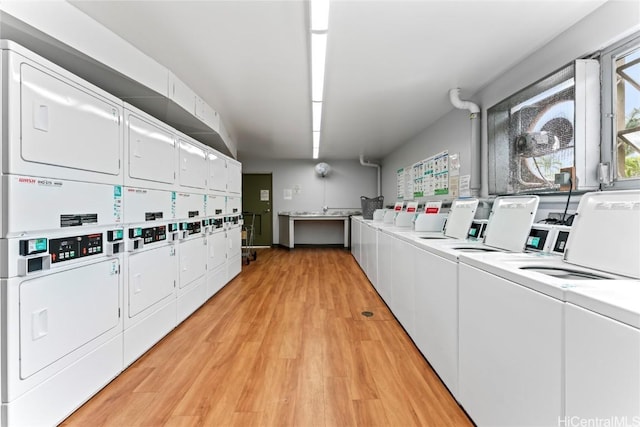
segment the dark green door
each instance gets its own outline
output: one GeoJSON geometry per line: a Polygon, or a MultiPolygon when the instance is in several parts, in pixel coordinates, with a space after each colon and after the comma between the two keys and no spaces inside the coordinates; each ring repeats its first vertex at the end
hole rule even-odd
{"type": "Polygon", "coordinates": [[[273,241],[272,234],[272,174],[267,173],[261,174],[243,174],[242,185],[242,199],[244,220],[245,226],[251,226],[253,220],[254,240],[253,245],[258,246],[271,246],[273,241]]]}

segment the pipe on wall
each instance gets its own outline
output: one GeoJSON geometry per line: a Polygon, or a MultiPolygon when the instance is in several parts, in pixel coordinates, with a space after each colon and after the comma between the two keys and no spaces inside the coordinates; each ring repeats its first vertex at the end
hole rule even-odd
{"type": "Polygon", "coordinates": [[[480,176],[481,164],[480,139],[481,136],[480,131],[480,107],[476,104],[469,101],[461,100],[459,96],[460,92],[460,88],[454,88],[449,91],[449,99],[453,106],[459,109],[469,110],[470,114],[471,126],[470,155],[471,160],[470,169],[470,186],[471,196],[478,197],[480,192],[481,182],[480,176]]]}
{"type": "Polygon", "coordinates": [[[368,162],[365,162],[364,157],[361,153],[360,158],[360,163],[362,166],[369,167],[373,167],[377,168],[377,196],[381,196],[381,168],[379,164],[372,163],[368,162]]]}

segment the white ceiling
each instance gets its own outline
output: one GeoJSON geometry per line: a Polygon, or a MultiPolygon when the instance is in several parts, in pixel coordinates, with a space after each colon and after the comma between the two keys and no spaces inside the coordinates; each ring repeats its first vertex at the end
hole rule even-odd
{"type": "MultiPolygon", "coordinates": [[[[452,109],[447,96],[449,88],[462,87],[462,99],[467,98],[601,5],[605,0],[466,0],[361,1],[331,0],[320,159],[357,159],[361,153],[369,159],[382,158],[452,109]]],[[[307,1],[72,1],[74,5],[168,68],[220,113],[238,147],[239,157],[259,157],[289,159],[310,159],[312,154],[308,5],[307,1]]]]}

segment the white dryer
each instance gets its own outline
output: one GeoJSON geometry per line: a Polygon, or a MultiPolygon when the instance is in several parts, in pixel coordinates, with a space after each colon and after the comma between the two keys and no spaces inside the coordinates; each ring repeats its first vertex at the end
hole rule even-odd
{"type": "Polygon", "coordinates": [[[178,171],[177,167],[178,159],[177,138],[173,129],[153,117],[126,103],[124,112],[125,122],[124,177],[124,185],[132,187],[173,191],[177,190],[178,182],[178,171]]]}
{"type": "Polygon", "coordinates": [[[206,268],[207,298],[211,297],[227,284],[227,270],[226,266],[227,254],[227,233],[225,229],[225,196],[213,194],[209,194],[207,203],[208,225],[205,232],[206,236],[207,250],[206,268]]]}
{"type": "Polygon", "coordinates": [[[179,324],[204,303],[207,299],[206,288],[207,240],[202,228],[202,220],[207,218],[206,211],[208,203],[208,195],[199,193],[189,193],[181,191],[177,193],[176,208],[176,218],[179,224],[178,243],[178,284],[177,288],[178,322],[179,324]]]}
{"type": "Polygon", "coordinates": [[[122,293],[123,283],[121,274],[123,229],[119,228],[83,227],[78,229],[51,230],[26,236],[0,240],[2,252],[7,254],[7,263],[2,265],[1,282],[3,320],[2,325],[2,420],[9,425],[54,425],[61,421],[121,372],[123,366],[122,351],[122,293]]]}
{"type": "Polygon", "coordinates": [[[242,198],[238,195],[229,195],[226,199],[226,210],[225,227],[227,231],[227,281],[230,281],[241,272],[242,266],[242,236],[241,232],[243,223],[242,210],[242,198]]]}
{"type": "Polygon", "coordinates": [[[179,186],[182,191],[189,192],[206,193],[208,189],[207,186],[207,181],[209,173],[209,165],[204,146],[200,143],[189,137],[181,133],[177,133],[179,160],[178,172],[179,176],[179,186]]]}
{"type": "Polygon", "coordinates": [[[175,208],[175,192],[142,188],[126,187],[124,192],[125,212],[126,253],[124,259],[125,290],[124,295],[124,362],[127,367],[174,328],[177,323],[177,289],[178,275],[177,244],[178,223],[173,219],[175,208]]]}
{"type": "Polygon", "coordinates": [[[227,167],[227,158],[215,150],[209,149],[207,151],[207,160],[209,173],[207,182],[209,193],[223,194],[228,191],[227,184],[228,180],[227,167]]]}
{"type": "Polygon", "coordinates": [[[123,177],[121,159],[123,148],[122,115],[123,107],[122,101],[11,41],[1,40],[0,45],[2,57],[2,69],[0,73],[4,90],[2,99],[3,155],[2,173],[15,175],[116,185],[122,185],[123,177]]]}

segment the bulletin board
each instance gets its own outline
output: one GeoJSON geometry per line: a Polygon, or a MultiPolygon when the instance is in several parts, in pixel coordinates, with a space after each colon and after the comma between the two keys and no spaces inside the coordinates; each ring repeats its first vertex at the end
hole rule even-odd
{"type": "Polygon", "coordinates": [[[434,196],[449,195],[450,191],[450,177],[449,154],[446,150],[441,152],[413,164],[397,170],[397,196],[399,200],[411,200],[418,198],[434,196]]]}

